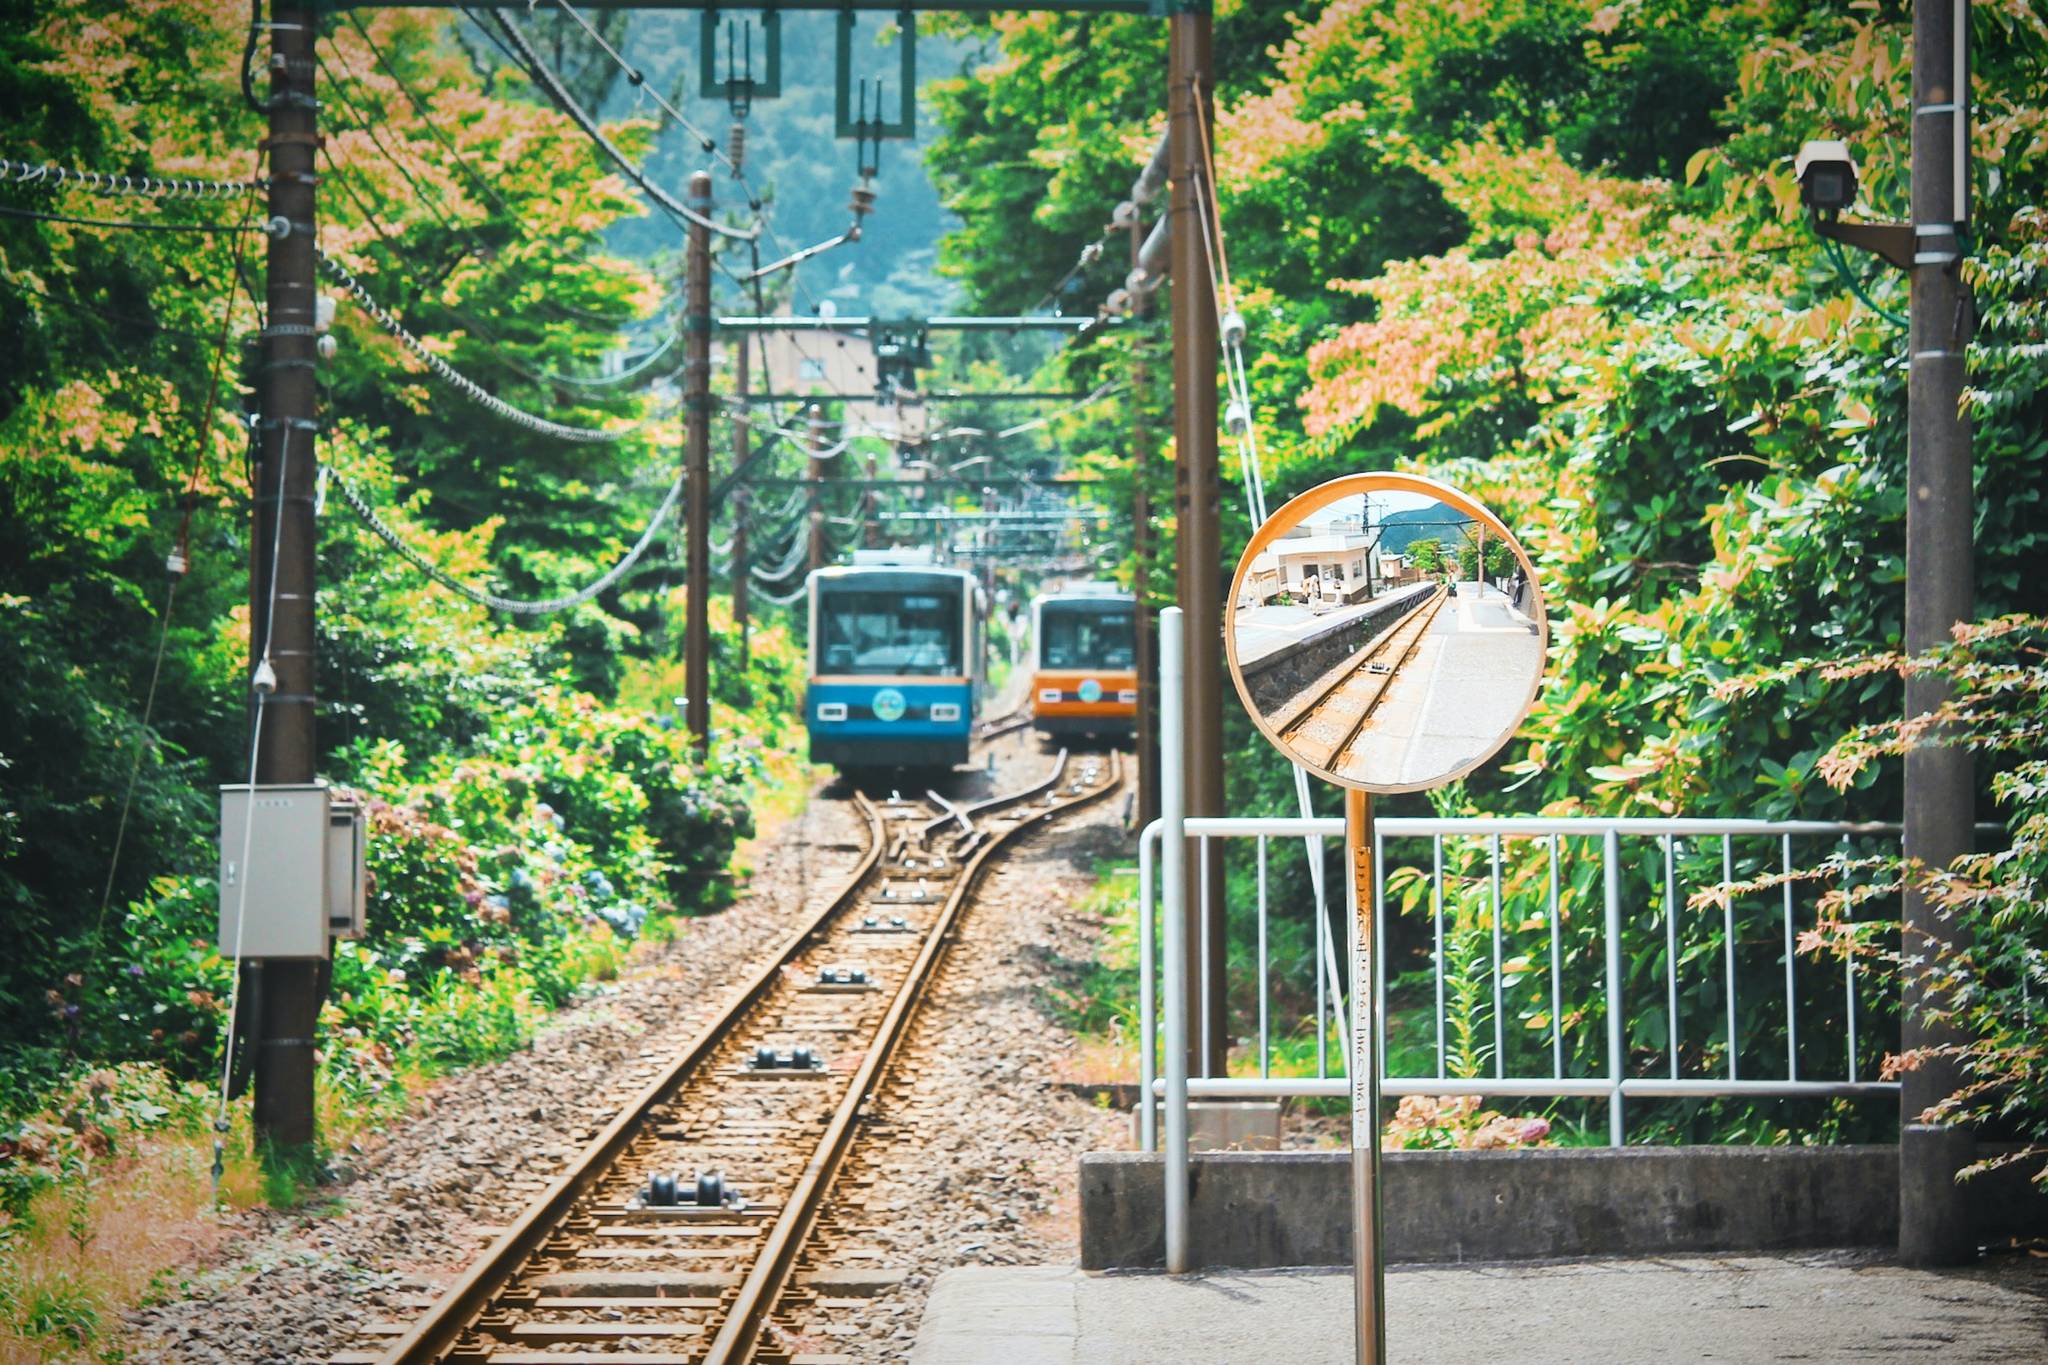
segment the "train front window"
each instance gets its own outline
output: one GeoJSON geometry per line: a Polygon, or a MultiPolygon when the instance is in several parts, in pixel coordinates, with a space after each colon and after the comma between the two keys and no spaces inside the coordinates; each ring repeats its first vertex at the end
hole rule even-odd
{"type": "Polygon", "coordinates": [[[1126,604],[1105,606],[1044,608],[1041,618],[1041,667],[1058,669],[1095,668],[1105,669],[1130,669],[1135,663],[1134,609],[1126,604]]]}
{"type": "Polygon", "coordinates": [[[819,601],[820,671],[829,674],[904,674],[945,675],[961,673],[961,605],[958,599],[941,594],[874,591],[842,591],[825,593],[819,601]]]}

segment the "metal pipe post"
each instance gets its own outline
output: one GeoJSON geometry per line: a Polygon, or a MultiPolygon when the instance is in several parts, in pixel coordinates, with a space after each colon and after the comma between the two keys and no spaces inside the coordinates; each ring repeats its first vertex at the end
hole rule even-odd
{"type": "MultiPolygon", "coordinates": [[[[1133,483],[1133,540],[1135,615],[1134,661],[1138,691],[1134,735],[1137,767],[1137,823],[1141,830],[1159,815],[1158,741],[1158,654],[1150,592],[1154,550],[1151,517],[1152,452],[1149,444],[1146,409],[1148,376],[1144,353],[1144,331],[1134,337],[1130,403],[1133,483]]],[[[1142,236],[1135,210],[1129,231],[1132,266],[1137,265],[1142,236]]],[[[1139,321],[1149,315],[1149,298],[1133,298],[1132,317],[1139,321]]]]}
{"type": "Polygon", "coordinates": [[[860,520],[863,527],[863,540],[866,547],[872,549],[881,546],[882,530],[878,515],[878,500],[875,488],[878,476],[878,465],[876,457],[870,453],[866,462],[867,491],[862,494],[860,520]]]}
{"type": "MultiPolygon", "coordinates": [[[[691,223],[687,232],[684,391],[686,415],[686,579],[685,670],[688,724],[700,754],[709,752],[710,700],[708,601],[710,585],[709,531],[710,519],[709,440],[710,407],[711,275],[710,231],[701,223],[691,223]]],[[[708,218],[712,208],[712,176],[699,170],[688,181],[688,203],[692,210],[708,218]]]]}
{"type": "Polygon", "coordinates": [[[1383,1210],[1379,1132],[1381,1063],[1376,1042],[1374,980],[1376,967],[1374,838],[1370,797],[1348,787],[1345,792],[1347,859],[1352,873],[1346,890],[1350,906],[1350,960],[1352,971],[1351,1045],[1348,1065],[1352,1105],[1352,1216],[1355,1274],[1355,1336],[1357,1365],[1381,1365],[1385,1358],[1383,1210]]]}
{"type": "Polygon", "coordinates": [[[1162,710],[1161,775],[1162,822],[1160,863],[1162,884],[1165,1108],[1165,1155],[1164,1226],[1166,1267],[1169,1273],[1184,1273],[1190,1269],[1188,1218],[1188,1086],[1190,1054],[1188,1047],[1188,921],[1182,912],[1187,892],[1187,842],[1184,831],[1185,816],[1183,700],[1183,612],[1170,606],[1160,613],[1162,710]]]}
{"type": "Polygon", "coordinates": [[[821,405],[813,403],[808,410],[808,439],[811,454],[808,463],[808,568],[812,573],[825,566],[828,556],[822,500],[822,490],[826,463],[820,454],[828,445],[825,419],[821,405]]]}
{"type": "MultiPolygon", "coordinates": [[[[1208,120],[1212,87],[1211,16],[1204,5],[1177,10],[1170,18],[1169,107],[1170,245],[1172,302],[1178,601],[1185,614],[1183,647],[1186,810],[1197,817],[1224,814],[1222,619],[1222,563],[1217,438],[1218,321],[1204,249],[1206,198],[1201,192],[1202,132],[1196,120],[1208,120]]],[[[1225,1007],[1225,921],[1222,844],[1211,842],[1183,898],[1182,913],[1191,929],[1188,952],[1196,954],[1194,935],[1205,929],[1209,974],[1198,976],[1202,1014],[1200,1070],[1204,1075],[1225,1075],[1228,1034],[1225,1007]],[[1202,908],[1205,897],[1210,910],[1204,926],[1202,908]]]]}
{"type": "MultiPolygon", "coordinates": [[[[283,3],[272,8],[267,213],[290,226],[268,244],[259,431],[250,575],[252,669],[267,658],[275,674],[276,688],[256,706],[258,784],[303,784],[315,780],[316,529],[314,507],[318,460],[316,415],[316,193],[315,13],[307,4],[283,3]]],[[[315,1140],[314,1098],[315,1036],[325,966],[319,960],[271,960],[262,965],[263,984],[253,1029],[254,1127],[259,1144],[274,1149],[304,1149],[315,1140]]]]}
{"type": "Polygon", "coordinates": [[[1602,845],[1603,877],[1603,919],[1607,1060],[1611,1088],[1609,1096],[1610,1145],[1619,1148],[1625,1144],[1624,1102],[1622,1088],[1625,1064],[1621,935],[1620,862],[1618,833],[1611,827],[1604,834],[1602,845]]]}
{"type": "MultiPolygon", "coordinates": [[[[1914,7],[1914,104],[1911,187],[1914,246],[1911,291],[1906,547],[1906,647],[1915,653],[1939,646],[1974,609],[1972,435],[1961,405],[1972,303],[1960,276],[1962,231],[1968,222],[1968,0],[1916,0],[1914,7]]],[[[1933,1058],[1902,1075],[1899,1259],[1913,1265],[1954,1264],[1974,1258],[1975,1242],[1955,1172],[1974,1158],[1968,1130],[1921,1122],[1921,1113],[1961,1087],[1961,1071],[1950,1058],[1933,1058]]],[[[1906,754],[1903,851],[1910,864],[1939,871],[1972,848],[1975,792],[1972,756],[1962,747],[1922,745],[1906,754]]],[[[1903,952],[1931,957],[1960,939],[1932,899],[1909,882],[1903,901],[1903,952]]],[[[1902,1043],[1908,1051],[1958,1040],[1952,1028],[1929,1025],[1922,1013],[1931,1004],[1919,979],[1908,977],[1902,1020],[1902,1043]]],[[[1906,680],[1905,707],[1909,717],[1934,711],[1949,693],[1940,676],[1920,671],[1906,680]]]]}

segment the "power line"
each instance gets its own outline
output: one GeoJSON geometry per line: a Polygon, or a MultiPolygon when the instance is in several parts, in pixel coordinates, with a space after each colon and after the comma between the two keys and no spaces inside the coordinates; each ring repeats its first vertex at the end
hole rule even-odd
{"type": "Polygon", "coordinates": [[[0,205],[0,216],[99,228],[157,232],[178,232],[212,234],[248,232],[265,233],[274,237],[284,235],[267,223],[176,223],[156,221],[100,219],[0,205]]]}
{"type": "Polygon", "coordinates": [[[543,435],[570,442],[607,443],[625,440],[646,424],[645,420],[628,428],[613,430],[567,426],[526,412],[493,395],[433,353],[394,316],[377,303],[357,277],[325,251],[315,247],[320,266],[352,296],[355,301],[419,360],[456,391],[495,414],[543,435]]]}
{"type": "Polygon", "coordinates": [[[88,171],[0,158],[0,182],[61,189],[74,189],[107,195],[216,200],[231,199],[261,192],[268,187],[265,180],[225,181],[88,171]]]}
{"type": "Polygon", "coordinates": [[[682,222],[696,224],[714,233],[735,240],[749,240],[760,231],[758,222],[752,230],[733,228],[688,207],[650,179],[642,168],[630,160],[609,138],[561,82],[560,77],[539,58],[516,23],[501,12],[493,10],[490,15],[520,53],[520,65],[531,74],[549,96],[617,166],[619,170],[661,208],[682,222]]]}
{"type": "Polygon", "coordinates": [[[452,576],[404,541],[376,512],[346,477],[335,471],[331,476],[343,498],[369,530],[409,564],[437,584],[474,603],[496,611],[526,616],[551,614],[586,603],[618,583],[654,543],[658,531],[682,497],[686,474],[678,475],[635,544],[609,570],[588,585],[564,596],[536,600],[508,598],[473,587],[452,576]]]}

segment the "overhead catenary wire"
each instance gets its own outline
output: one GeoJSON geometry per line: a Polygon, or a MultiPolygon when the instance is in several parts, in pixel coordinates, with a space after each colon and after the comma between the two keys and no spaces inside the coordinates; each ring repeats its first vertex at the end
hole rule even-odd
{"type": "Polygon", "coordinates": [[[269,223],[228,223],[220,222],[186,223],[153,220],[105,219],[0,205],[0,216],[104,229],[155,232],[215,234],[254,233],[281,235],[269,223]]]}
{"type": "Polygon", "coordinates": [[[751,240],[759,231],[759,223],[752,229],[735,228],[688,207],[656,183],[609,138],[533,48],[518,25],[501,12],[493,10],[490,15],[520,54],[520,64],[538,81],[551,100],[580,127],[588,138],[612,161],[628,179],[662,209],[683,222],[696,224],[715,234],[736,240],[751,240]]]}

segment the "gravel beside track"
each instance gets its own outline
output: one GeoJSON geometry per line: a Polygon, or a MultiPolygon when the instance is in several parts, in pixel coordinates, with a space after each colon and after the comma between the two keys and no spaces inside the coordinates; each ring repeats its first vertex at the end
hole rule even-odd
{"type": "Polygon", "coordinates": [[[677,939],[639,958],[608,992],[563,1011],[529,1050],[438,1084],[369,1151],[342,1154],[343,1181],[329,1192],[340,1209],[294,1213],[258,1209],[235,1215],[216,1263],[192,1268],[185,1296],[129,1315],[128,1359],[171,1362],[322,1362],[377,1323],[409,1320],[519,1211],[713,1013],[742,965],[770,953],[804,909],[829,900],[860,856],[861,820],[848,802],[815,799],[756,854],[756,870],[734,907],[689,923],[677,939]]]}

